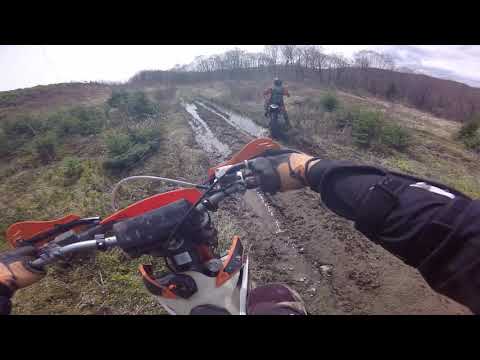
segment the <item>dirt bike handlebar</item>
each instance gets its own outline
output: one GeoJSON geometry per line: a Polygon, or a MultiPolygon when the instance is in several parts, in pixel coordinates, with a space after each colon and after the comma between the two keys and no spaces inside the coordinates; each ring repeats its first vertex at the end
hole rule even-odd
{"type": "Polygon", "coordinates": [[[68,254],[75,253],[83,251],[98,250],[104,251],[113,247],[117,245],[117,241],[115,237],[108,237],[106,238],[100,237],[94,240],[90,240],[82,241],[63,246],[61,247],[59,246],[43,254],[38,258],[30,262],[30,265],[36,268],[42,268],[46,265],[52,263],[56,261],[62,257],[68,254]]]}
{"type": "MultiPolygon", "coordinates": [[[[56,245],[46,249],[38,258],[30,262],[31,266],[41,269],[46,265],[56,262],[66,255],[86,251],[104,251],[113,247],[120,246],[116,236],[104,238],[103,235],[94,235],[95,229],[91,229],[78,235],[81,240],[64,246],[56,245]],[[95,236],[95,240],[83,240],[91,236],[95,236]]],[[[257,186],[256,178],[252,176],[245,176],[244,168],[247,164],[238,164],[228,169],[223,173],[219,184],[220,188],[216,190],[211,194],[205,197],[195,208],[196,211],[202,213],[208,211],[213,211],[217,209],[220,202],[229,196],[239,192],[243,192],[248,188],[253,188],[257,186]]]]}

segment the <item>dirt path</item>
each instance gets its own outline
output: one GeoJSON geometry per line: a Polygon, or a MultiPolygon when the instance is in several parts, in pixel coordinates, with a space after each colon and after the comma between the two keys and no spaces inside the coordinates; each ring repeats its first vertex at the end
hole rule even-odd
{"type": "MultiPolygon", "coordinates": [[[[230,203],[224,210],[241,225],[243,239],[251,248],[251,261],[252,277],[255,283],[283,282],[290,285],[302,295],[311,314],[466,314],[470,312],[464,307],[432,291],[418,273],[355,231],[351,223],[336,216],[321,205],[319,195],[307,189],[277,195],[273,197],[257,192],[249,192],[238,201],[230,203]]],[[[250,120],[210,104],[195,103],[183,105],[190,115],[190,123],[197,142],[208,154],[212,164],[238,150],[255,136],[255,130],[249,124],[250,120]]],[[[310,149],[317,153],[322,153],[322,149],[310,149]]]]}

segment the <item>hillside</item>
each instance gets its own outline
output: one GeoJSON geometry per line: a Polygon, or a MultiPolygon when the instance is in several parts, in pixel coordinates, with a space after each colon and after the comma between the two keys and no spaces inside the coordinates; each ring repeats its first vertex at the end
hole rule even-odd
{"type": "MultiPolygon", "coordinates": [[[[195,83],[134,82],[121,88],[102,85],[75,84],[28,89],[17,94],[1,93],[0,116],[2,151],[0,158],[0,243],[5,249],[4,232],[8,224],[25,219],[50,219],[71,213],[87,216],[110,214],[110,192],[116,181],[128,175],[145,174],[178,178],[196,182],[205,178],[207,168],[217,163],[255,137],[265,133],[266,121],[260,94],[269,81],[199,81],[195,83]],[[196,113],[205,124],[196,124],[192,112],[196,113]],[[221,143],[222,147],[208,146],[212,143],[221,143]]],[[[351,223],[337,217],[320,205],[318,195],[307,189],[273,196],[253,193],[224,205],[214,216],[223,249],[235,233],[251,248],[252,276],[257,283],[280,281],[292,285],[304,298],[311,313],[319,314],[468,314],[467,309],[433,292],[416,272],[356,232],[351,223]]],[[[461,125],[408,107],[372,97],[337,91],[304,82],[286,81],[293,96],[286,101],[296,132],[287,145],[325,158],[344,159],[379,165],[445,182],[475,197],[480,196],[480,168],[477,155],[453,138],[461,125]],[[359,143],[357,124],[363,117],[381,120],[382,128],[409,135],[405,143],[386,137],[369,139],[368,143],[359,143]],[[327,110],[325,97],[335,98],[335,106],[327,110]]],[[[19,291],[14,300],[14,314],[152,314],[163,313],[144,288],[137,271],[138,263],[153,261],[161,268],[163,260],[146,257],[131,261],[118,251],[109,251],[51,267],[47,277],[30,288],[19,291]]],[[[171,188],[164,185],[138,182],[122,193],[122,206],[141,198],[171,188]]]]}
{"type": "Polygon", "coordinates": [[[432,114],[432,115],[460,122],[468,121],[474,114],[480,113],[480,88],[471,87],[465,84],[449,80],[441,79],[421,74],[409,73],[384,69],[334,66],[319,70],[293,65],[289,66],[279,65],[275,66],[264,66],[256,68],[238,68],[210,71],[193,71],[185,72],[163,71],[143,71],[132,78],[130,83],[144,86],[149,84],[162,83],[168,86],[169,82],[187,84],[208,81],[254,81],[265,80],[269,81],[276,75],[288,81],[301,82],[313,87],[334,87],[363,96],[372,96],[404,104],[432,114]]]}

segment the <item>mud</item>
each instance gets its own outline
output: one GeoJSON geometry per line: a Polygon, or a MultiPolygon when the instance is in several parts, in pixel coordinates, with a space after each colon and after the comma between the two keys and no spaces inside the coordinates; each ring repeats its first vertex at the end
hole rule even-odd
{"type": "Polygon", "coordinates": [[[184,105],[185,109],[191,116],[189,119],[189,123],[192,128],[193,133],[198,144],[206,151],[210,154],[216,154],[222,156],[223,159],[231,153],[231,152],[228,146],[219,141],[212,132],[202,119],[197,112],[197,106],[194,104],[186,103],[184,105]]]}
{"type": "MultiPolygon", "coordinates": [[[[251,192],[222,208],[231,220],[240,225],[242,240],[250,246],[251,272],[254,285],[276,282],[287,283],[302,295],[310,314],[469,314],[468,309],[434,292],[414,269],[409,267],[380,247],[371,242],[355,230],[350,222],[338,217],[323,206],[318,193],[305,189],[272,196],[251,192]]],[[[189,111],[192,117],[198,116],[197,121],[206,125],[217,140],[234,152],[254,138],[242,121],[232,124],[232,112],[211,104],[195,106],[195,112],[189,111]]],[[[305,144],[304,150],[316,155],[325,153],[322,149],[311,144],[305,144]]],[[[207,151],[217,152],[224,147],[206,146],[197,138],[198,143],[207,151]]],[[[225,154],[217,154],[211,157],[226,158],[225,154]]],[[[196,127],[190,123],[194,132],[196,127]]]]}
{"type": "MultiPolygon", "coordinates": [[[[236,152],[253,138],[245,130],[238,134],[239,129],[235,127],[237,133],[232,132],[232,128],[225,125],[225,121],[232,126],[225,116],[220,114],[212,108],[204,105],[200,105],[203,109],[196,106],[199,102],[195,102],[195,104],[184,104],[185,108],[192,118],[189,122],[195,137],[199,145],[204,149],[211,159],[218,159],[225,160],[232,151],[236,152]],[[209,126],[203,119],[204,117],[209,119],[209,126]],[[212,133],[211,128],[215,130],[216,136],[212,133]],[[214,113],[215,117],[210,116],[214,113]],[[228,145],[222,141],[226,142],[231,145],[228,145]]],[[[252,211],[255,217],[261,218],[267,232],[274,234],[283,232],[272,207],[264,195],[260,190],[248,190],[245,194],[243,199],[248,209],[252,211]]],[[[247,118],[245,122],[237,122],[237,126],[245,125],[245,129],[253,129],[251,120],[247,118]]],[[[263,134],[267,131],[254,124],[258,130],[257,133],[263,134]]],[[[210,165],[216,165],[215,160],[210,165]]]]}
{"type": "Polygon", "coordinates": [[[228,123],[244,134],[256,137],[268,136],[268,131],[255,123],[250,119],[244,116],[240,115],[222,107],[203,100],[204,101],[196,101],[196,103],[223,119],[228,123]]]}

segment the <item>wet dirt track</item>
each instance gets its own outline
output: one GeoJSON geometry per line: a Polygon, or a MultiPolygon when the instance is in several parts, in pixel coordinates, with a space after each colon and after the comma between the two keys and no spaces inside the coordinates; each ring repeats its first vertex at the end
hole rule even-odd
{"type": "MultiPolygon", "coordinates": [[[[233,201],[224,209],[241,225],[243,241],[250,247],[250,259],[252,278],[257,285],[274,282],[281,282],[290,285],[302,295],[311,314],[466,314],[470,312],[464,307],[432,291],[417,272],[356,232],[350,222],[340,218],[324,208],[317,193],[307,189],[271,196],[251,191],[237,201],[233,201]]],[[[189,122],[198,145],[204,149],[213,165],[237,151],[256,136],[266,135],[266,131],[249,119],[211,103],[197,102],[183,105],[190,117],[189,122]]],[[[300,148],[318,156],[323,150],[310,145],[308,149],[300,148]]]]}

